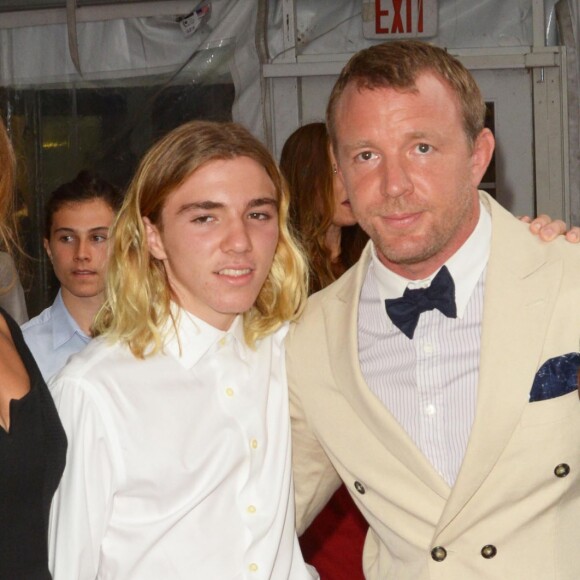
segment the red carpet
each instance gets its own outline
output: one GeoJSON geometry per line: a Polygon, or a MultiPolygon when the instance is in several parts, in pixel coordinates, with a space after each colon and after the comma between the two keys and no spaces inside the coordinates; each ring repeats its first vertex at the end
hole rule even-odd
{"type": "Polygon", "coordinates": [[[300,541],[305,560],[316,567],[322,580],[364,580],[362,569],[362,550],[368,525],[354,504],[345,487],[341,486],[305,533],[301,536],[300,541]]]}

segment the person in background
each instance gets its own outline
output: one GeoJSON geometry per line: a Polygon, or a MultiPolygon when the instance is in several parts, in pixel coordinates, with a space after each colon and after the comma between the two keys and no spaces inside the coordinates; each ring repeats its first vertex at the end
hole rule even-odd
{"type": "Polygon", "coordinates": [[[61,286],[52,305],[22,326],[23,336],[47,381],[64,366],[71,355],[83,349],[91,339],[91,325],[104,300],[105,279],[108,256],[108,246],[109,230],[122,200],[121,194],[117,188],[87,171],[81,171],[73,181],[63,184],[52,193],[45,208],[45,223],[44,246],[61,286]]]}
{"type": "Polygon", "coordinates": [[[282,176],[267,149],[245,129],[236,124],[195,121],[177,128],[154,145],[142,160],[113,229],[106,301],[94,324],[98,336],[60,372],[50,386],[70,441],[70,460],[51,510],[50,564],[56,579],[92,580],[96,578],[154,580],[161,578],[268,578],[302,580],[319,577],[304,563],[295,531],[288,398],[283,344],[289,321],[298,317],[306,298],[306,263],[287,226],[288,196],[282,176]]]}
{"type": "MultiPolygon", "coordinates": [[[[66,438],[52,399],[40,372],[22,336],[19,326],[5,311],[0,308],[0,579],[46,580],[51,578],[48,568],[47,533],[50,504],[64,468],[66,451],[66,438]]],[[[10,252],[17,244],[11,227],[12,219],[15,166],[14,154],[4,124],[0,119],[0,238],[4,249],[10,252]]]]}
{"type": "Polygon", "coordinates": [[[364,567],[368,579],[419,580],[438,577],[448,580],[512,578],[574,580],[578,577],[580,530],[580,410],[576,378],[580,363],[580,249],[560,239],[544,245],[478,186],[494,151],[494,135],[483,125],[485,105],[472,75],[446,50],[417,41],[395,41],[372,46],[355,54],[340,74],[329,99],[327,122],[339,171],[357,220],[371,238],[358,263],[334,283],[310,298],[304,314],[291,330],[287,342],[287,364],[290,385],[298,527],[304,529],[343,480],[370,527],[365,544],[364,567]]]}
{"type": "Polygon", "coordinates": [[[358,226],[345,190],[337,174],[336,164],[332,163],[330,145],[325,123],[315,122],[302,126],[292,133],[283,146],[280,162],[280,167],[290,187],[290,221],[309,257],[309,293],[313,293],[325,287],[334,281],[357,261],[368,239],[366,233],[358,226]]]}
{"type": "MultiPolygon", "coordinates": [[[[293,132],[284,144],[280,159],[280,168],[289,185],[290,195],[290,221],[309,258],[309,293],[317,292],[333,282],[358,260],[368,237],[357,224],[343,186],[332,160],[329,140],[325,124],[320,122],[305,124],[293,132]]],[[[306,560],[316,567],[322,578],[357,580],[364,578],[362,570],[362,550],[368,525],[354,504],[343,484],[301,538],[300,543],[306,560]]]]}

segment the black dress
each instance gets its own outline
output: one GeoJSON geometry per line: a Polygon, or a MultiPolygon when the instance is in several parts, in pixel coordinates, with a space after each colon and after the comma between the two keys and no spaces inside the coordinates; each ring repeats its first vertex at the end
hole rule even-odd
{"type": "Polygon", "coordinates": [[[23,398],[10,402],[10,429],[8,433],[0,427],[0,580],[49,580],[47,536],[50,504],[64,470],[67,443],[65,434],[49,391],[16,323],[4,310],[0,309],[0,313],[6,320],[15,346],[28,373],[31,389],[23,398]]]}

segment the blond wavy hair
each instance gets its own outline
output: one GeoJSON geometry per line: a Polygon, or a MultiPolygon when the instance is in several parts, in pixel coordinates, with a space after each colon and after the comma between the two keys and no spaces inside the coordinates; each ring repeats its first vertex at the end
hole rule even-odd
{"type": "Polygon", "coordinates": [[[95,321],[93,333],[104,335],[112,341],[125,341],[135,356],[142,358],[152,355],[162,350],[168,331],[177,324],[172,315],[171,305],[172,293],[163,264],[149,253],[143,217],[147,217],[153,224],[161,227],[161,214],[167,199],[192,173],[210,161],[248,157],[262,166],[274,184],[279,205],[278,221],[279,237],[274,259],[268,276],[252,308],[244,314],[244,329],[246,340],[251,347],[261,338],[277,329],[286,321],[294,320],[301,312],[306,301],[307,267],[303,253],[290,231],[287,223],[289,199],[287,187],[274,160],[266,148],[244,128],[238,124],[201,121],[193,121],[178,127],[160,140],[148,151],[138,167],[112,229],[110,244],[111,254],[108,267],[106,300],[95,321]]]}

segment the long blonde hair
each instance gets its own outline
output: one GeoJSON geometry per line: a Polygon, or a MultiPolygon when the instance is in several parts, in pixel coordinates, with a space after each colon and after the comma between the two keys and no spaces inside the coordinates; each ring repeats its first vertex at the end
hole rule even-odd
{"type": "Polygon", "coordinates": [[[10,254],[14,261],[15,269],[10,283],[0,289],[0,295],[7,293],[14,285],[18,277],[18,268],[23,266],[24,253],[20,245],[18,237],[18,229],[14,209],[15,201],[16,163],[14,150],[2,119],[0,117],[0,249],[10,254]]]}
{"type": "Polygon", "coordinates": [[[145,155],[131,183],[111,233],[111,255],[108,268],[107,297],[94,325],[94,334],[105,334],[110,340],[127,342],[134,355],[141,358],[154,354],[163,348],[168,321],[172,320],[170,305],[172,295],[163,264],[149,253],[143,217],[147,217],[155,225],[160,225],[162,210],[168,197],[194,172],[209,161],[249,157],[264,167],[275,187],[279,204],[279,239],[270,272],[252,308],[244,314],[244,329],[247,342],[252,345],[262,337],[277,329],[284,321],[293,320],[301,313],[305,302],[307,269],[302,252],[290,233],[287,223],[289,201],[286,186],[274,160],[266,148],[243,127],[234,123],[221,123],[202,121],[193,121],[177,128],[158,141],[145,155]]]}

